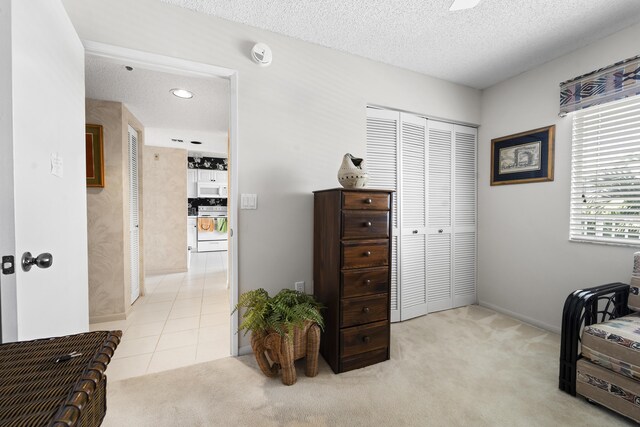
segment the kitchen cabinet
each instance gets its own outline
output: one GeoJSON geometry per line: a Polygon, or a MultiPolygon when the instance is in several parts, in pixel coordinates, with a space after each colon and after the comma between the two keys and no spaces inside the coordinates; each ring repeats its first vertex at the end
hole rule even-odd
{"type": "Polygon", "coordinates": [[[198,169],[198,181],[213,182],[215,181],[215,172],[214,170],[202,169],[198,169]]]}
{"type": "Polygon", "coordinates": [[[197,252],[197,218],[193,217],[189,217],[187,220],[187,234],[188,246],[192,247],[192,252],[197,252]]]}
{"type": "Polygon", "coordinates": [[[187,169],[187,198],[196,198],[197,196],[198,169],[187,169]]]}
{"type": "Polygon", "coordinates": [[[228,181],[227,176],[228,171],[223,171],[203,169],[197,169],[197,177],[198,181],[203,182],[216,182],[225,183],[228,181]]]}
{"type": "Polygon", "coordinates": [[[228,171],[215,171],[215,176],[216,182],[225,183],[229,182],[228,181],[228,171]]]}

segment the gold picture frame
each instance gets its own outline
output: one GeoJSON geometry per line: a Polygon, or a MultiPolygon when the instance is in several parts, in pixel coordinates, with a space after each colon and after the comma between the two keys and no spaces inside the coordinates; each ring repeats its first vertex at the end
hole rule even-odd
{"type": "Polygon", "coordinates": [[[499,138],[491,139],[491,186],[550,181],[554,181],[554,159],[555,125],[544,127],[499,138]]]}
{"type": "Polygon", "coordinates": [[[105,184],[104,173],[103,131],[102,125],[86,124],[85,142],[86,154],[86,183],[87,187],[93,187],[104,188],[105,184]]]}

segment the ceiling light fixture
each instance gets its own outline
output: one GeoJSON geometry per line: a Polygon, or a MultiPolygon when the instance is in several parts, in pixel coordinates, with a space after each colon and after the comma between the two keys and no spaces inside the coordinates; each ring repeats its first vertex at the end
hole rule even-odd
{"type": "Polygon", "coordinates": [[[184,99],[189,99],[193,98],[194,94],[191,92],[185,89],[174,88],[169,91],[175,96],[184,99]]]}
{"type": "Polygon", "coordinates": [[[125,69],[128,71],[132,71],[135,69],[131,66],[127,66],[129,65],[125,66],[125,69]]]}
{"type": "Polygon", "coordinates": [[[477,6],[480,2],[480,0],[454,0],[449,10],[451,11],[455,11],[473,8],[477,6]]]}

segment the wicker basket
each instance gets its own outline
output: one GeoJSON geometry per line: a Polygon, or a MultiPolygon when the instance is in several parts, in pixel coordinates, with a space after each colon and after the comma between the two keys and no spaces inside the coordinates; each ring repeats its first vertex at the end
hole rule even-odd
{"type": "Polygon", "coordinates": [[[320,340],[320,327],[315,323],[307,321],[302,328],[298,327],[294,328],[292,337],[290,333],[283,336],[274,331],[258,333],[252,333],[251,340],[251,345],[258,364],[263,373],[269,377],[275,377],[282,368],[282,382],[286,385],[293,385],[297,379],[294,362],[299,359],[306,357],[306,364],[305,375],[312,378],[318,374],[318,360],[320,340]]]}
{"type": "Polygon", "coordinates": [[[0,426],[66,426],[100,426],[106,411],[106,378],[104,372],[113,355],[122,335],[121,331],[101,331],[55,338],[12,343],[0,345],[0,426]],[[82,355],[56,364],[56,358],[76,351],[82,355]]]}

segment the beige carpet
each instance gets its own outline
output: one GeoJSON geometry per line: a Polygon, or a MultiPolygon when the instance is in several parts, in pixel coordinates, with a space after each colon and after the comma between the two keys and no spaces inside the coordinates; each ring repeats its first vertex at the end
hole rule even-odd
{"type": "Polygon", "coordinates": [[[104,426],[443,426],[593,426],[632,425],[627,420],[601,407],[588,404],[584,399],[572,397],[558,390],[559,337],[481,307],[473,306],[430,315],[392,326],[391,361],[335,376],[321,359],[320,374],[314,378],[305,378],[302,365],[298,365],[299,382],[289,387],[282,385],[278,379],[268,379],[261,374],[252,356],[224,359],[166,372],[110,383],[108,387],[108,409],[104,426]]]}

